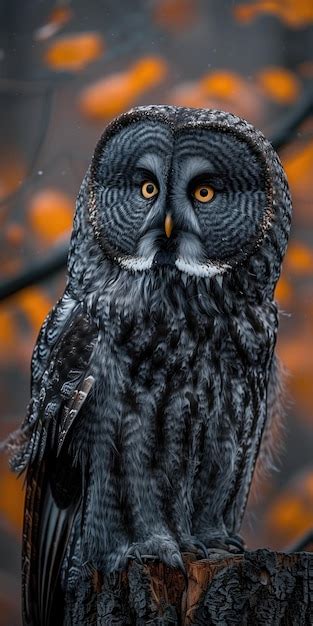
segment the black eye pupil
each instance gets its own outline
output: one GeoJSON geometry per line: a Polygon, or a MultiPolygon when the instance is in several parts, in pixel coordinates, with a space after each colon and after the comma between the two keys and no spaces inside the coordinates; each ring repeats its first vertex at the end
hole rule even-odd
{"type": "Polygon", "coordinates": [[[208,190],[205,188],[201,188],[199,192],[200,196],[202,197],[206,197],[208,194],[208,190]]]}
{"type": "Polygon", "coordinates": [[[149,194],[152,194],[154,191],[154,185],[152,183],[148,183],[150,184],[147,184],[146,188],[146,192],[149,194]]]}

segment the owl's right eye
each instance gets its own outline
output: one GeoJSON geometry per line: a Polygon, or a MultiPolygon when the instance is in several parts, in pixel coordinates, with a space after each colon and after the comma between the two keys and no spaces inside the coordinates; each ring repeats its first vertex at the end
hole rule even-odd
{"type": "Polygon", "coordinates": [[[157,186],[154,181],[149,180],[147,180],[142,183],[141,188],[141,193],[143,197],[147,199],[151,199],[152,198],[158,194],[159,190],[157,186]]]}

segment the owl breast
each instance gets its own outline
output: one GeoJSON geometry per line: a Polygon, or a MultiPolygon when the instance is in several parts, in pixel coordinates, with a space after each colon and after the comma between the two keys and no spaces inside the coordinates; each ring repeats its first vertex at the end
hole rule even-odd
{"type": "MultiPolygon", "coordinates": [[[[236,333],[235,321],[216,312],[209,317],[194,306],[176,306],[176,302],[162,299],[161,294],[155,294],[149,307],[139,311],[134,307],[108,307],[107,320],[102,321],[102,338],[98,347],[99,382],[88,410],[92,418],[87,420],[83,439],[89,450],[93,447],[92,462],[97,481],[93,488],[93,512],[98,509],[103,529],[96,534],[102,536],[102,547],[97,544],[94,551],[98,555],[103,553],[105,543],[111,546],[138,542],[151,535],[169,533],[181,546],[189,536],[205,537],[235,531],[240,522],[240,514],[236,515],[232,494],[247,488],[246,474],[251,474],[254,463],[254,442],[259,440],[266,413],[266,388],[263,365],[255,363],[261,353],[269,355],[265,329],[257,337],[245,315],[246,328],[239,319],[240,333],[236,333]],[[251,357],[245,357],[245,349],[251,357]]],[[[186,299],[186,294],[177,290],[175,295],[186,299]]],[[[245,497],[243,492],[240,499],[241,505],[245,497]]],[[[87,541],[90,550],[91,537],[87,541]]]]}

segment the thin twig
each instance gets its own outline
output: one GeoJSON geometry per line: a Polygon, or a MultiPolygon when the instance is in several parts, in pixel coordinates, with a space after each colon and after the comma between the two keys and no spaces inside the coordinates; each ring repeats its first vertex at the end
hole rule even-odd
{"type": "Polygon", "coordinates": [[[303,97],[299,100],[291,111],[286,116],[283,120],[273,132],[274,133],[269,133],[271,142],[276,151],[279,151],[285,147],[294,137],[299,127],[309,116],[313,114],[313,92],[311,89],[304,93],[303,97]]]}
{"type": "Polygon", "coordinates": [[[23,289],[43,280],[59,271],[63,270],[66,266],[68,250],[68,244],[59,247],[49,256],[44,259],[30,265],[22,272],[14,277],[2,282],[0,286],[0,301],[8,297],[13,295],[23,289]]]}

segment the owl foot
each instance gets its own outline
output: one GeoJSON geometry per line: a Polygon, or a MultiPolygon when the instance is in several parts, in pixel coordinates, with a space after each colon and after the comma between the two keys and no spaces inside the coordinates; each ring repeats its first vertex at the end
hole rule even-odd
{"type": "Polygon", "coordinates": [[[179,542],[181,551],[184,552],[188,552],[193,554],[199,559],[208,559],[208,549],[206,545],[200,540],[194,536],[190,535],[185,537],[179,542]]]}
{"type": "Polygon", "coordinates": [[[92,578],[95,573],[97,569],[95,565],[89,561],[82,563],[76,556],[72,560],[71,567],[69,568],[66,578],[64,575],[62,582],[63,587],[68,591],[73,592],[77,586],[80,582],[85,581],[92,578]]]}
{"type": "Polygon", "coordinates": [[[196,555],[198,559],[207,559],[213,552],[221,552],[224,554],[238,554],[244,552],[244,542],[239,535],[227,536],[229,535],[214,535],[212,536],[208,535],[205,537],[201,536],[200,538],[193,535],[185,537],[180,543],[181,552],[190,552],[196,555]]]}
{"type": "Polygon", "coordinates": [[[126,559],[135,560],[142,564],[148,560],[159,560],[172,567],[181,571],[185,577],[185,569],[179,548],[175,541],[168,538],[157,536],[158,537],[153,537],[145,542],[132,544],[127,551],[125,557],[126,559]]]}
{"type": "Polygon", "coordinates": [[[209,537],[211,536],[201,537],[201,541],[205,544],[208,554],[217,551],[222,551],[227,553],[236,554],[242,553],[245,549],[243,540],[237,535],[229,536],[225,535],[209,537]]]}
{"type": "Polygon", "coordinates": [[[245,550],[245,545],[243,539],[238,535],[234,536],[225,537],[224,542],[225,540],[226,545],[237,548],[239,552],[244,552],[245,550]]]}

